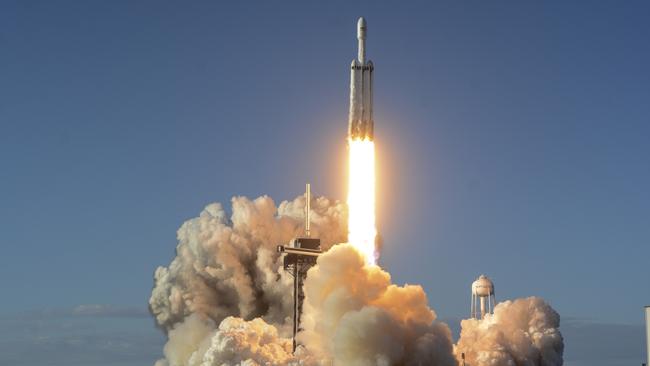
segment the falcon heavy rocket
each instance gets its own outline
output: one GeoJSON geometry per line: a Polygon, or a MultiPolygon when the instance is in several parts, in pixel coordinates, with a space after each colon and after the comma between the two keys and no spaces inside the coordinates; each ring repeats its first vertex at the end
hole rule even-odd
{"type": "Polygon", "coordinates": [[[374,67],[372,61],[366,59],[365,44],[367,32],[367,23],[362,16],[358,21],[357,26],[358,50],[358,58],[352,61],[351,66],[350,101],[348,136],[349,140],[372,140],[374,127],[372,105],[373,107],[373,73],[374,67]]]}

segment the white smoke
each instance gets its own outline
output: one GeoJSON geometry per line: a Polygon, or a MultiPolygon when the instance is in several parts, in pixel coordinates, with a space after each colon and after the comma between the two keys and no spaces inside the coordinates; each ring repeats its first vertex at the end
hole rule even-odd
{"type": "MultiPolygon", "coordinates": [[[[276,250],[277,245],[285,243],[303,231],[304,211],[304,198],[300,197],[291,202],[283,201],[277,209],[271,197],[263,196],[253,200],[238,196],[232,199],[232,213],[230,220],[220,204],[214,203],[207,206],[198,217],[185,222],[178,231],[178,242],[175,258],[168,267],[157,267],[154,277],[154,287],[149,301],[150,309],[158,325],[167,331],[191,314],[198,314],[219,324],[227,316],[236,316],[248,319],[259,317],[276,324],[288,324],[292,308],[291,281],[283,272],[276,250]]],[[[334,243],[344,241],[346,229],[345,206],[337,201],[332,201],[321,197],[312,201],[312,232],[320,238],[323,248],[327,249],[334,243]]]]}
{"type": "Polygon", "coordinates": [[[178,324],[168,332],[168,341],[163,350],[165,356],[165,360],[158,361],[155,366],[176,365],[200,365],[198,358],[206,351],[208,345],[206,341],[210,335],[214,332],[214,322],[208,319],[203,319],[199,314],[192,314],[186,318],[183,322],[178,324]]]}
{"type": "Polygon", "coordinates": [[[367,265],[363,256],[351,244],[340,244],[319,257],[317,265],[309,270],[304,288],[306,297],[303,320],[304,332],[300,334],[299,340],[318,356],[332,361],[336,365],[455,365],[450,331],[446,324],[435,322],[435,312],[428,307],[426,295],[421,287],[408,285],[400,287],[391,283],[390,275],[377,266],[367,265]]]}
{"type": "Polygon", "coordinates": [[[292,343],[290,339],[280,337],[277,329],[260,318],[249,321],[234,317],[226,317],[216,329],[211,321],[201,321],[197,315],[193,314],[177,327],[172,329],[169,333],[169,340],[164,349],[165,359],[158,361],[155,366],[174,366],[178,365],[197,366],[276,365],[298,364],[292,353],[292,343]]]}
{"type": "Polygon", "coordinates": [[[390,365],[410,365],[455,366],[464,352],[469,366],[553,366],[562,364],[562,339],[558,329],[559,317],[543,300],[532,298],[501,303],[495,309],[495,314],[482,321],[463,320],[460,342],[454,347],[450,331],[446,324],[436,321],[436,313],[428,306],[426,294],[420,286],[392,284],[389,274],[377,266],[367,266],[361,253],[349,244],[333,245],[345,241],[347,220],[344,204],[321,197],[312,202],[312,233],[321,239],[324,252],[308,274],[304,287],[306,297],[299,341],[307,347],[299,347],[294,355],[291,351],[290,327],[292,316],[292,280],[282,268],[282,261],[275,249],[303,232],[304,197],[283,202],[277,207],[268,196],[252,200],[242,197],[233,198],[230,219],[220,204],[209,204],[199,216],[184,223],[178,231],[177,255],[169,266],[156,269],[150,309],[160,327],[167,333],[168,339],[163,351],[165,358],[156,362],[156,366],[349,365],[353,366],[390,365]]]}
{"type": "MultiPolygon", "coordinates": [[[[263,196],[253,200],[243,197],[232,198],[232,212],[230,219],[219,203],[208,204],[199,216],[184,223],[178,231],[178,242],[176,256],[168,267],[157,267],[154,277],[154,286],[149,302],[150,310],[159,326],[169,335],[164,351],[165,360],[158,361],[158,365],[182,366],[211,365],[210,360],[221,360],[218,350],[224,349],[214,343],[220,336],[239,334],[234,330],[228,330],[235,320],[223,320],[233,316],[252,321],[248,333],[261,329],[260,322],[267,321],[279,336],[272,344],[286,343],[279,335],[288,336],[292,319],[292,279],[283,271],[281,259],[276,252],[277,244],[285,244],[303,231],[305,197],[299,197],[292,201],[283,201],[277,208],[270,197],[263,196]]],[[[312,200],[311,231],[321,239],[322,248],[327,249],[334,243],[344,241],[347,221],[345,206],[339,202],[320,197],[312,200]]],[[[222,361],[216,365],[230,364],[222,361]]],[[[244,327],[239,327],[239,332],[243,332],[244,327]]],[[[268,331],[264,339],[270,338],[268,331]]]]}
{"type": "Polygon", "coordinates": [[[292,354],[292,344],[291,340],[279,337],[277,329],[273,326],[266,323],[260,318],[247,322],[240,318],[229,317],[222,322],[218,330],[212,338],[210,346],[204,355],[202,366],[223,365],[237,365],[245,363],[253,365],[278,364],[286,364],[295,360],[292,354]]]}
{"type": "Polygon", "coordinates": [[[564,347],[562,335],[559,330],[560,320],[560,315],[539,297],[530,297],[499,303],[494,310],[494,314],[489,314],[482,320],[469,319],[461,321],[461,330],[460,339],[456,347],[457,355],[465,354],[467,365],[476,366],[508,366],[523,365],[560,366],[563,362],[562,356],[564,347]]]}

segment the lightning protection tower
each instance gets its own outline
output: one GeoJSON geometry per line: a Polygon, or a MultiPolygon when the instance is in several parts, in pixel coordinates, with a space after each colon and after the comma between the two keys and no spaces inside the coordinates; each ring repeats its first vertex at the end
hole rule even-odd
{"type": "Polygon", "coordinates": [[[297,346],[296,337],[297,333],[301,330],[300,325],[304,296],[303,289],[303,283],[306,278],[308,269],[316,264],[317,257],[322,253],[320,245],[320,239],[316,238],[311,238],[310,225],[310,202],[311,198],[310,185],[311,184],[307,183],[305,197],[305,236],[293,239],[288,246],[279,245],[277,248],[278,252],[284,255],[284,268],[289,274],[293,276],[293,298],[294,302],[293,313],[293,351],[295,352],[297,346]]]}
{"type": "Polygon", "coordinates": [[[493,282],[485,275],[481,275],[472,283],[471,290],[471,311],[470,317],[476,319],[483,319],[487,313],[492,315],[496,302],[493,282]]]}

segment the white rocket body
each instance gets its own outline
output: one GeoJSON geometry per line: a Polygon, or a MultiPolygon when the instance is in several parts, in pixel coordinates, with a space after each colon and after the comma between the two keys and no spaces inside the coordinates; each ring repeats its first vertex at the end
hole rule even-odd
{"type": "Polygon", "coordinates": [[[348,136],[351,139],[365,139],[372,140],[374,127],[372,105],[373,72],[374,67],[371,61],[365,59],[365,43],[367,31],[367,24],[364,18],[359,18],[357,26],[358,50],[358,58],[352,61],[351,66],[350,101],[348,136]]]}

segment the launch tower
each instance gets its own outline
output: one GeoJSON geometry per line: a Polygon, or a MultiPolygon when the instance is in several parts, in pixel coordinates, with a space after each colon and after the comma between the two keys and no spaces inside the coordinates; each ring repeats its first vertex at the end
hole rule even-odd
{"type": "Polygon", "coordinates": [[[311,238],[310,227],[310,202],[311,198],[310,183],[306,184],[305,202],[305,236],[293,239],[288,246],[279,245],[277,248],[278,252],[284,255],[284,269],[293,276],[293,298],[294,302],[293,315],[293,351],[295,352],[297,346],[296,337],[297,333],[301,330],[300,325],[304,296],[303,289],[303,283],[306,278],[308,269],[316,264],[317,257],[322,253],[320,245],[320,239],[316,238],[311,238]]]}

